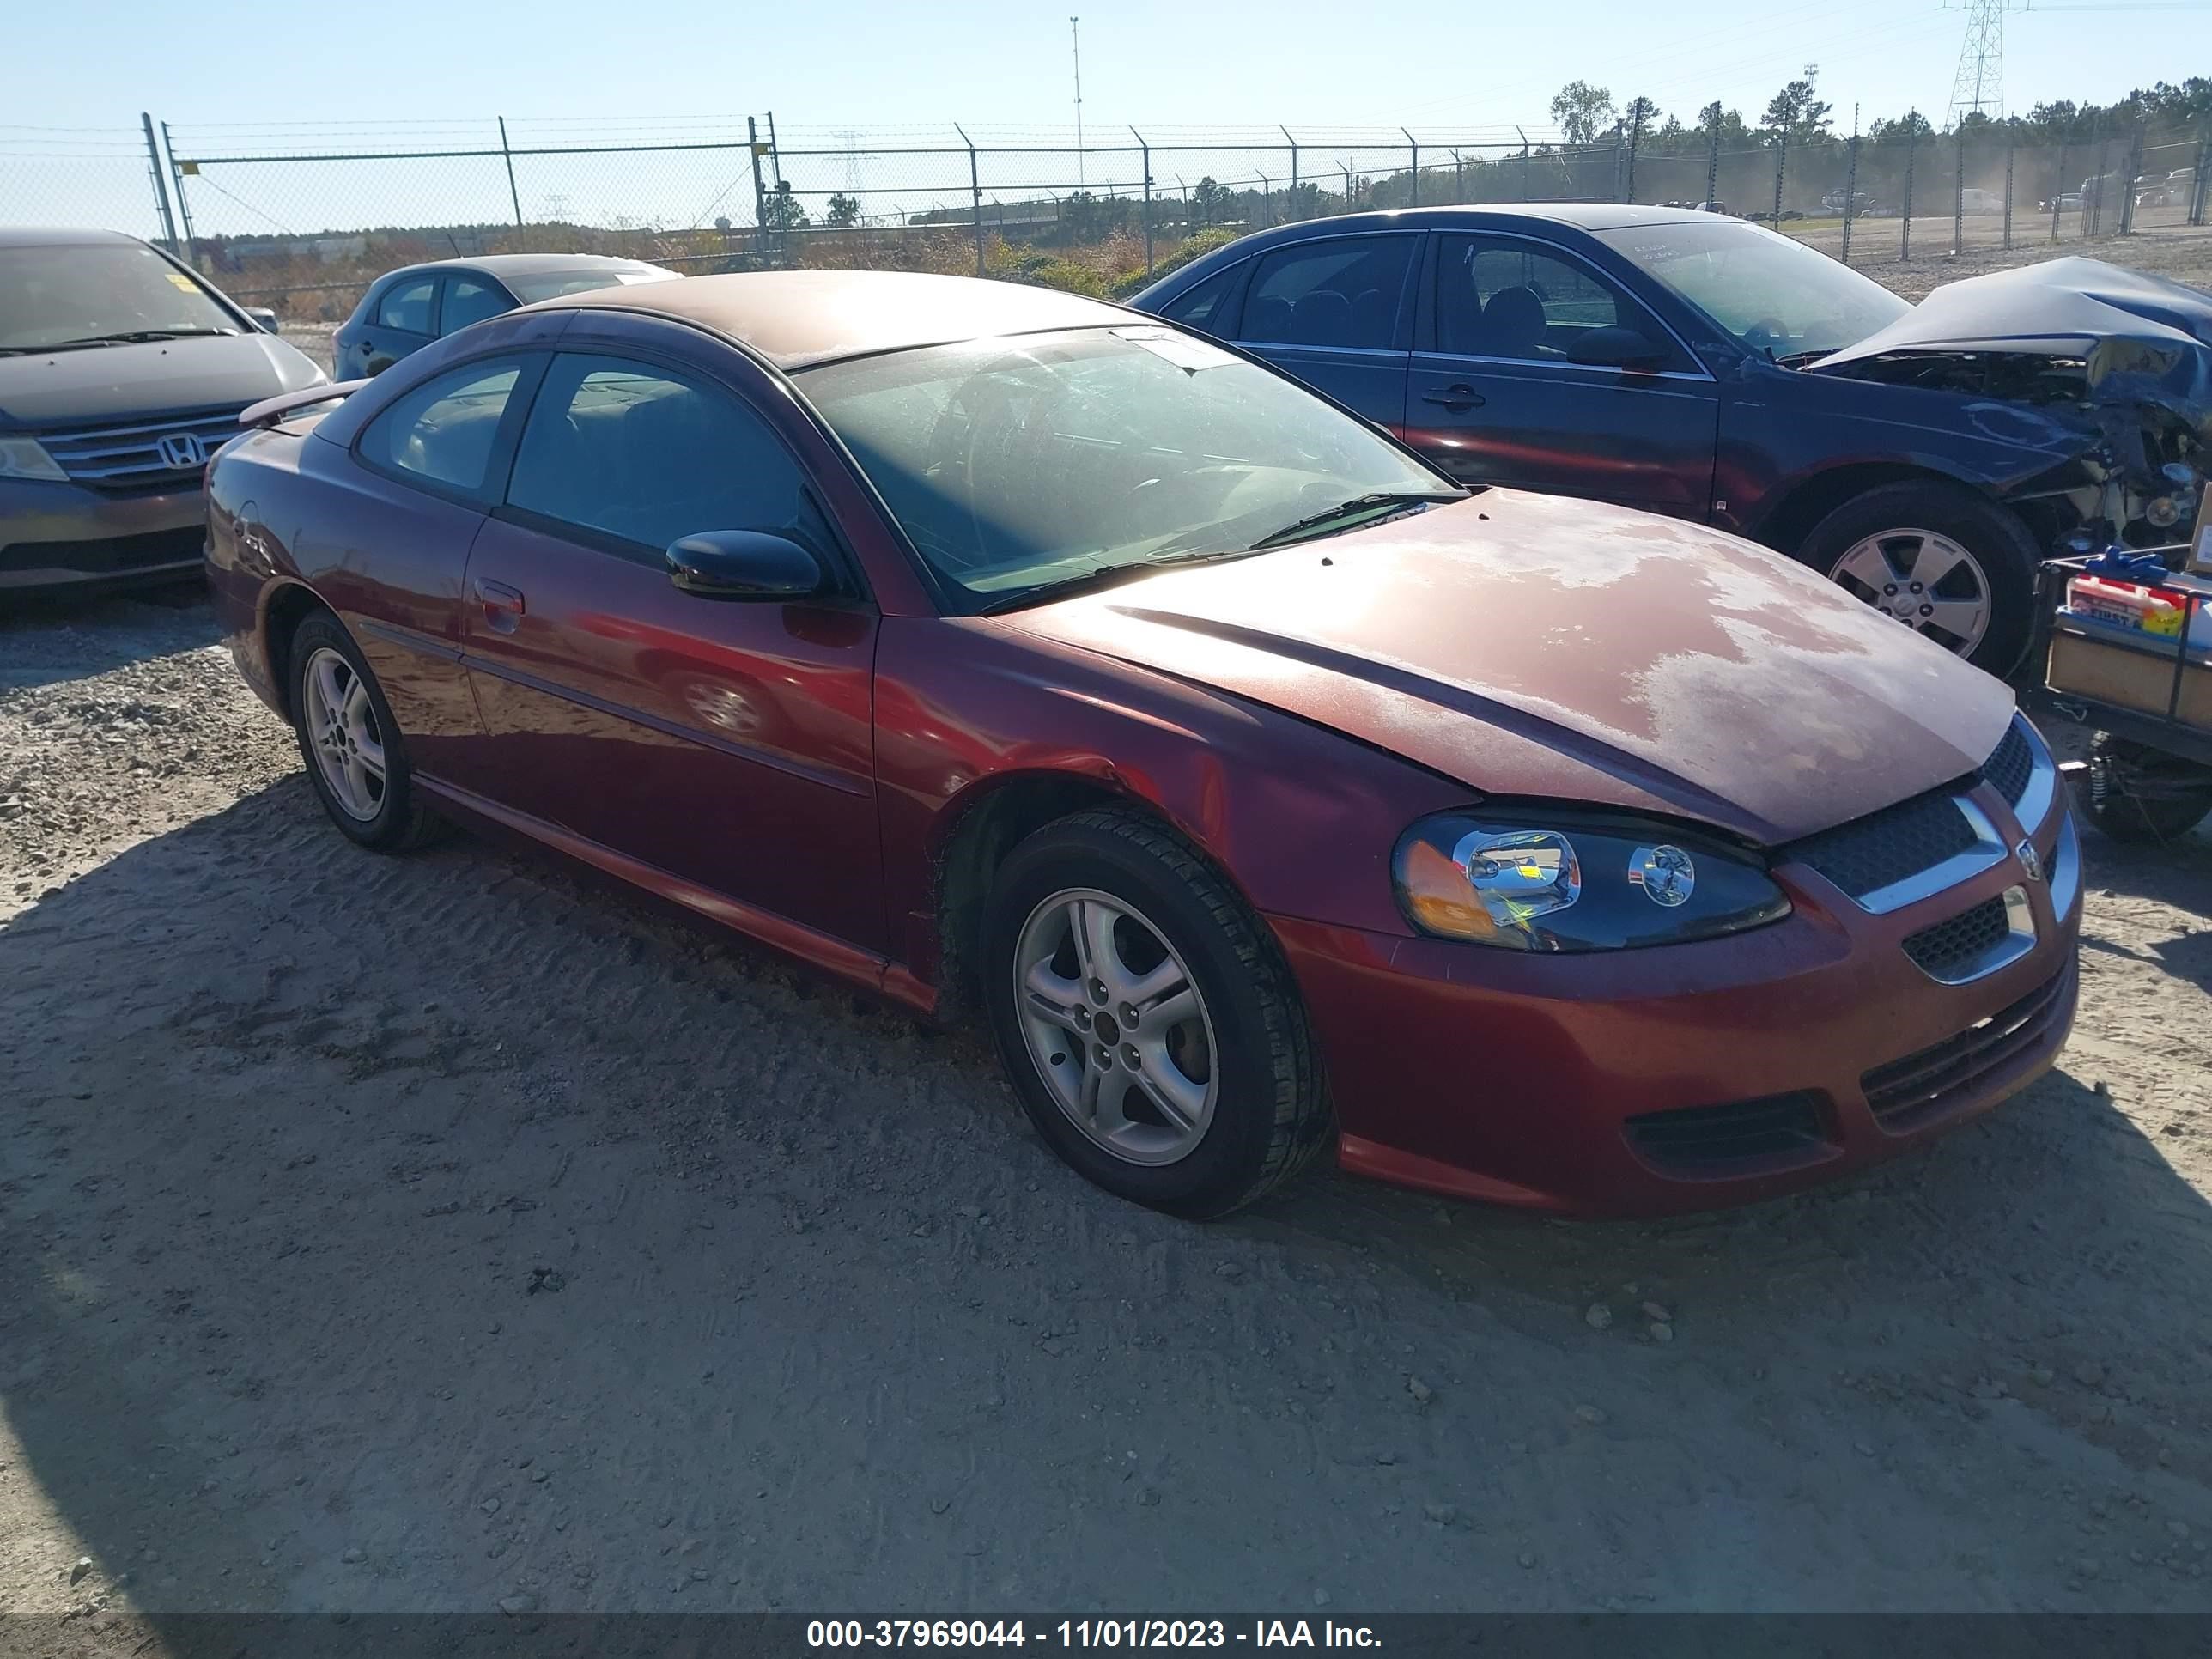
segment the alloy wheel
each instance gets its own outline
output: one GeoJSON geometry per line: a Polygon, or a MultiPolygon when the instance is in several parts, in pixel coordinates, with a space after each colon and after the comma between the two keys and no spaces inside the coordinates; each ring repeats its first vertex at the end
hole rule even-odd
{"type": "Polygon", "coordinates": [[[317,767],[332,799],[349,817],[363,823],[374,821],[383,806],[387,783],[383,740],[366,684],[343,654],[326,647],[316,649],[305,665],[303,722],[317,767]]]}
{"type": "Polygon", "coordinates": [[[1188,967],[1157,926],[1127,901],[1092,889],[1068,889],[1049,895],[1033,909],[1019,933],[1013,960],[1013,990],[1027,1051],[1061,1111],[1084,1134],[1110,1154],[1132,1164],[1156,1166],[1176,1163],[1194,1151],[1212,1121],[1218,1097],[1218,1046],[1206,1005],[1188,967]]]}
{"type": "Polygon", "coordinates": [[[1988,632],[1992,610],[1988,578],[1979,561],[1952,538],[1925,529],[1899,527],[1866,537],[1853,544],[1830,568],[1830,577],[1859,599],[1960,656],[1971,655],[1988,632]]]}

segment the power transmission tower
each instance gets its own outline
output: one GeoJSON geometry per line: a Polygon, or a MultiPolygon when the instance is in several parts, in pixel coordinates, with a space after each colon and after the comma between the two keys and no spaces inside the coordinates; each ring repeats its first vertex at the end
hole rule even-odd
{"type": "Polygon", "coordinates": [[[1948,109],[1948,124],[1954,127],[1967,113],[1979,112],[1997,119],[2003,112],[2003,16],[2008,0],[1964,0],[1967,24],[1948,109]]]}

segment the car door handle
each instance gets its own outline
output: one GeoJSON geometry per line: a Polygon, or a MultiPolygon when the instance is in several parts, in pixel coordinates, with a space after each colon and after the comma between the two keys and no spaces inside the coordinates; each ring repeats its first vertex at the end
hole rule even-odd
{"type": "Polygon", "coordinates": [[[1453,410],[1463,410],[1482,406],[1486,401],[1483,396],[1470,386],[1462,384],[1450,386],[1441,391],[1424,394],[1422,401],[1453,410]]]}
{"type": "Polygon", "coordinates": [[[513,633],[526,609],[525,597],[520,591],[501,583],[479,579],[475,584],[475,593],[488,624],[497,632],[513,633]]]}

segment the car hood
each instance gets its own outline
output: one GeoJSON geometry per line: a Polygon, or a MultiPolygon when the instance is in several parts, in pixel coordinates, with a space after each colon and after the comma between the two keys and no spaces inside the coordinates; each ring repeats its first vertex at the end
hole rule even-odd
{"type": "Polygon", "coordinates": [[[2008,689],[1778,554],[1719,532],[1643,513],[1519,492],[1492,489],[1464,502],[1248,559],[1152,574],[1097,593],[1005,614],[999,622],[1263,703],[1392,752],[1488,795],[1564,799],[1692,819],[1770,846],[1847,821],[1975,771],[2003,736],[2014,705],[2008,689]]]}
{"type": "Polygon", "coordinates": [[[314,385],[322,372],[299,350],[270,335],[255,332],[69,349],[40,355],[0,357],[0,427],[33,429],[247,403],[314,385]]]}
{"type": "Polygon", "coordinates": [[[2039,403],[2051,417],[2079,428],[2086,443],[2103,441],[2116,468],[2140,488],[2156,492],[2172,486],[2162,468],[2168,455],[2212,447],[2212,293],[2083,258],[2070,257],[1940,286],[1903,316],[1865,339],[1807,366],[1810,374],[1995,394],[2005,401],[2039,403]]]}

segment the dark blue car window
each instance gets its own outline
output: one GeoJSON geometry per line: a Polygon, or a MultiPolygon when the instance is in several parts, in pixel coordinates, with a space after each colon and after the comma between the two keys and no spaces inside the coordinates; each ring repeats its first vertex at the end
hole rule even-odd
{"type": "Polygon", "coordinates": [[[503,292],[482,278],[465,276],[450,276],[440,317],[441,334],[449,334],[464,326],[506,312],[512,306],[503,292]]]}
{"type": "Polygon", "coordinates": [[[428,276],[397,283],[380,297],[375,319],[380,326],[401,331],[427,336],[430,331],[431,307],[435,279],[428,276]]]}
{"type": "Polygon", "coordinates": [[[1203,280],[1162,307],[1161,314],[1169,320],[1216,336],[1223,335],[1223,311],[1245,266],[1239,261],[1203,280]]]}
{"type": "Polygon", "coordinates": [[[1408,234],[1384,234],[1297,244],[1262,257],[1245,306],[1241,336],[1251,343],[1385,349],[1391,348],[1401,294],[1416,239],[1408,234]]]}

